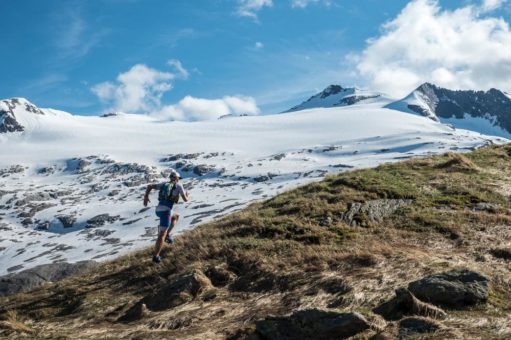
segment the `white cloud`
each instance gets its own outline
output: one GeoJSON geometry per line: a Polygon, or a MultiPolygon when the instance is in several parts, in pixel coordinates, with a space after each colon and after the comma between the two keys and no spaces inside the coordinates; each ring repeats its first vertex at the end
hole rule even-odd
{"type": "Polygon", "coordinates": [[[257,21],[257,12],[261,10],[262,8],[267,7],[273,7],[273,0],[238,0],[237,15],[244,17],[249,17],[257,21]]]}
{"type": "Polygon", "coordinates": [[[162,72],[148,67],[142,64],[136,64],[128,71],[118,75],[116,83],[106,82],[94,85],[91,89],[98,97],[101,100],[113,104],[112,110],[130,113],[143,113],[152,111],[160,107],[160,100],[163,94],[173,87],[169,81],[175,78],[174,74],[166,72],[162,72]]]}
{"type": "Polygon", "coordinates": [[[260,49],[264,47],[264,44],[263,43],[258,41],[259,42],[256,42],[254,46],[256,49],[260,49]]]}
{"type": "Polygon", "coordinates": [[[186,80],[189,76],[189,74],[188,70],[185,69],[180,61],[176,59],[171,59],[166,63],[170,66],[174,67],[176,70],[179,77],[186,80]]]}
{"type": "Polygon", "coordinates": [[[329,6],[333,3],[332,2],[331,0],[291,0],[291,7],[294,8],[304,8],[311,4],[322,3],[327,6],[329,6]]]}
{"type": "Polygon", "coordinates": [[[243,96],[225,96],[220,99],[204,99],[187,96],[174,105],[161,105],[162,95],[173,87],[170,81],[179,77],[186,79],[189,74],[179,60],[171,59],[166,63],[176,68],[177,74],[159,71],[142,64],[135,65],[126,72],[119,74],[115,82],[104,82],[94,85],[91,89],[100,100],[112,106],[107,111],[117,111],[129,113],[147,113],[159,118],[184,121],[212,120],[228,114],[259,114],[259,109],[254,98],[243,96]]]}
{"type": "Polygon", "coordinates": [[[437,0],[414,0],[408,4],[396,18],[384,24],[380,36],[369,40],[366,49],[358,56],[350,55],[350,60],[355,62],[358,72],[367,79],[373,89],[377,89],[396,96],[404,95],[423,82],[429,81],[445,87],[456,89],[486,89],[494,87],[506,90],[511,90],[511,34],[508,23],[504,19],[482,15],[478,6],[467,6],[451,11],[440,8],[437,0]]]}
{"type": "Polygon", "coordinates": [[[483,0],[481,6],[482,11],[487,12],[492,11],[501,7],[507,0],[483,0]]]}
{"type": "Polygon", "coordinates": [[[191,121],[214,120],[222,116],[230,114],[257,114],[260,112],[258,107],[254,98],[242,96],[225,96],[220,99],[210,99],[196,98],[191,96],[187,96],[174,105],[168,105],[163,107],[153,115],[159,118],[183,121],[191,121]]]}

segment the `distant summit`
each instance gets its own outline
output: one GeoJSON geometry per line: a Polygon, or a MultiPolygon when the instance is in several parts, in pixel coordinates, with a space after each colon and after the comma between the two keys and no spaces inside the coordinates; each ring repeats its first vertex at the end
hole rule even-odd
{"type": "Polygon", "coordinates": [[[339,85],[330,85],[321,92],[311,97],[302,103],[284,112],[291,112],[314,108],[322,108],[346,106],[353,105],[362,102],[368,102],[372,99],[376,99],[382,97],[381,93],[367,91],[356,88],[344,88],[339,85]]]}
{"type": "Polygon", "coordinates": [[[497,89],[493,88],[487,91],[459,90],[451,90],[434,85],[430,83],[424,83],[403,99],[387,105],[386,108],[418,114],[440,122],[450,124],[456,127],[476,131],[485,134],[501,136],[511,138],[511,97],[507,94],[497,89]]]}
{"type": "Polygon", "coordinates": [[[19,132],[24,131],[23,119],[27,114],[40,115],[44,115],[44,112],[36,106],[27,100],[23,98],[13,98],[0,101],[0,133],[13,132],[19,132]]]}

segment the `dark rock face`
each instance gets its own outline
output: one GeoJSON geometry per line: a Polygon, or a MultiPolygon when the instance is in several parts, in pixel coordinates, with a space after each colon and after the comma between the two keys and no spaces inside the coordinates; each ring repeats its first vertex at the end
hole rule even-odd
{"type": "Polygon", "coordinates": [[[458,269],[442,273],[432,275],[409,284],[408,289],[418,298],[424,301],[432,303],[436,305],[446,306],[456,308],[461,308],[479,303],[485,302],[488,298],[488,279],[479,273],[464,269],[458,269]]]}
{"type": "Polygon", "coordinates": [[[256,331],[265,339],[271,340],[312,339],[344,339],[355,335],[368,329],[372,325],[360,314],[351,312],[349,313],[342,313],[331,311],[325,311],[317,309],[299,310],[288,316],[269,316],[265,319],[256,322],[256,331]]]}
{"type": "Polygon", "coordinates": [[[24,131],[24,127],[17,121],[14,111],[15,108],[22,105],[25,111],[30,112],[34,114],[45,114],[35,106],[27,102],[23,103],[17,98],[12,98],[12,99],[0,101],[4,108],[0,107],[0,133],[15,132],[20,132],[24,131]]]}
{"type": "Polygon", "coordinates": [[[352,95],[354,96],[349,96],[342,98],[338,105],[340,106],[349,105],[353,105],[359,102],[364,100],[376,98],[381,97],[378,95],[372,95],[368,96],[360,95],[352,95]]]}
{"type": "Polygon", "coordinates": [[[53,282],[61,280],[69,276],[81,273],[94,267],[96,263],[93,261],[83,261],[72,264],[70,263],[57,263],[41,265],[15,274],[9,274],[0,278],[0,296],[5,296],[27,291],[35,288],[47,282],[53,282]]]}
{"type": "Polygon", "coordinates": [[[462,119],[466,113],[472,117],[488,118],[493,119],[493,125],[498,126],[511,133],[511,98],[507,96],[502,92],[493,88],[488,91],[463,91],[459,90],[455,91],[435,86],[434,84],[425,83],[415,90],[424,98],[427,103],[427,108],[421,107],[414,105],[409,105],[408,108],[422,115],[428,116],[427,109],[440,118],[455,118],[462,119]]]}

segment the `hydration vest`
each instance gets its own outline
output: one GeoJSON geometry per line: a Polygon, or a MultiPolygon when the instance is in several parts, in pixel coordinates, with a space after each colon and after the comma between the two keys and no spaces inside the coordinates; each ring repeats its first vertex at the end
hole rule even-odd
{"type": "Polygon", "coordinates": [[[179,200],[179,192],[174,198],[172,195],[173,192],[176,188],[176,183],[175,183],[171,186],[172,183],[164,183],[159,190],[158,199],[160,204],[163,205],[167,206],[170,208],[172,208],[174,204],[178,202],[179,200]]]}

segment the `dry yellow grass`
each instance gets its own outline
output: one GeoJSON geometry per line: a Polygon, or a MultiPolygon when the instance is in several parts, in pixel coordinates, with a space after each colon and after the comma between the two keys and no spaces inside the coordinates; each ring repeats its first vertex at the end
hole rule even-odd
{"type": "MultiPolygon", "coordinates": [[[[17,315],[1,322],[0,335],[14,338],[27,335],[36,337],[61,338],[218,339],[254,338],[255,321],[272,314],[285,314],[297,309],[317,307],[361,312],[384,329],[386,323],[370,312],[373,308],[393,297],[394,290],[426,275],[454,268],[467,268],[483,273],[491,279],[491,294],[487,304],[460,311],[449,310],[440,330],[429,338],[511,338],[511,265],[506,259],[493,256],[490,251],[507,247],[511,242],[511,202],[495,183],[506,182],[511,175],[511,158],[508,146],[486,148],[466,155],[449,154],[336,175],[250,206],[244,210],[182,234],[168,251],[162,265],[154,265],[150,259],[150,249],[134,253],[102,265],[86,276],[73,278],[25,294],[0,299],[4,315],[17,315]],[[382,199],[408,199],[414,203],[402,207],[380,220],[361,223],[365,228],[346,225],[343,213],[354,203],[382,199]],[[140,303],[154,301],[149,298],[190,272],[198,272],[195,289],[181,291],[172,308],[147,310],[140,303]],[[140,315],[132,321],[121,321],[130,309],[140,315]]],[[[367,338],[379,332],[373,328],[359,337],[367,338]]],[[[369,217],[356,216],[362,222],[369,217]]]]}

